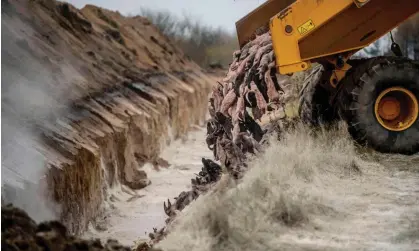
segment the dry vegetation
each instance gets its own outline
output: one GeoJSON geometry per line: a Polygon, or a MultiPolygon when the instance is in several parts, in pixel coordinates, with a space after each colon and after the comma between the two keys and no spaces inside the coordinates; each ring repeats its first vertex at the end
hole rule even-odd
{"type": "Polygon", "coordinates": [[[215,28],[198,22],[195,18],[188,16],[178,17],[169,12],[163,11],[156,11],[148,9],[142,9],[141,15],[147,18],[160,29],[163,34],[176,42],[178,46],[182,49],[187,56],[203,67],[215,66],[220,65],[226,68],[230,62],[231,64],[231,53],[238,48],[238,44],[236,35],[221,28],[215,28]]]}
{"type": "Polygon", "coordinates": [[[416,185],[418,174],[413,167],[419,163],[417,156],[407,160],[394,156],[379,155],[374,158],[363,154],[364,149],[356,149],[343,124],[327,131],[321,130],[316,132],[297,124],[296,128],[281,134],[281,139],[271,138],[270,146],[264,149],[264,153],[249,163],[250,168],[241,181],[233,180],[230,175],[223,175],[219,183],[208,193],[200,197],[182,212],[172,224],[168,236],[154,247],[167,251],[188,250],[194,251],[229,250],[269,251],[274,250],[411,250],[419,245],[417,222],[418,208],[413,206],[417,198],[416,185]],[[410,162],[410,171],[402,171],[397,167],[406,162],[410,162]],[[378,165],[375,158],[382,159],[378,165]],[[397,196],[399,192],[404,196],[397,196]]]}

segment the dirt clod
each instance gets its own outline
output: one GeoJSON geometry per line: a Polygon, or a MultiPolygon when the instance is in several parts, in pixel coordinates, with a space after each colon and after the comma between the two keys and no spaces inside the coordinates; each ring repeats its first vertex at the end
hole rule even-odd
{"type": "MultiPolygon", "coordinates": [[[[6,206],[2,206],[1,214],[2,222],[2,250],[9,251],[20,251],[29,250],[38,251],[47,250],[62,251],[75,250],[114,251],[130,251],[130,248],[121,245],[115,240],[108,240],[107,243],[103,244],[98,240],[83,240],[70,235],[64,225],[57,221],[43,222],[37,225],[24,211],[10,204],[6,206]]],[[[141,249],[145,251],[149,249],[141,249]]]]}
{"type": "Polygon", "coordinates": [[[131,178],[131,180],[126,182],[127,186],[132,189],[137,190],[145,187],[150,184],[150,182],[147,178],[147,177],[146,173],[142,170],[140,170],[134,169],[133,171],[134,173],[131,178]]]}

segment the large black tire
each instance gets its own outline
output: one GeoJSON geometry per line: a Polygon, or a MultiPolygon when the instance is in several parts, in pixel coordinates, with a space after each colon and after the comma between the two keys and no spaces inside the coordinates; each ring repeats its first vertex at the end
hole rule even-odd
{"type": "Polygon", "coordinates": [[[304,81],[303,87],[299,94],[299,116],[302,122],[308,125],[312,126],[327,125],[335,119],[335,113],[333,107],[329,103],[329,99],[330,95],[328,91],[324,88],[322,86],[321,82],[324,81],[324,77],[325,71],[322,65],[316,65],[312,70],[306,77],[304,81]]]}
{"type": "Polygon", "coordinates": [[[411,127],[403,131],[391,131],[383,127],[376,119],[374,109],[375,100],[382,91],[393,86],[400,86],[412,92],[419,101],[419,63],[405,58],[387,57],[378,57],[369,59],[350,70],[340,84],[342,88],[339,93],[336,101],[339,108],[339,113],[348,124],[348,130],[351,135],[358,143],[371,147],[380,152],[389,153],[412,154],[419,152],[419,119],[417,119],[411,127]]]}

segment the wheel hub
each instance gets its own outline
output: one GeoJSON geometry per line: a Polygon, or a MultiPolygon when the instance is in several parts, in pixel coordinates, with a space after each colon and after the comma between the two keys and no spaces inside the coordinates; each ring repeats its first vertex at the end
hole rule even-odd
{"type": "Polygon", "coordinates": [[[393,120],[397,118],[400,114],[400,103],[396,98],[392,97],[385,97],[379,102],[378,113],[383,119],[388,120],[393,120]]]}
{"type": "Polygon", "coordinates": [[[375,105],[375,115],[379,123],[385,128],[391,131],[402,131],[407,129],[411,127],[418,117],[419,108],[418,101],[414,94],[408,90],[404,88],[400,87],[392,87],[382,91],[376,100],[375,105]]]}

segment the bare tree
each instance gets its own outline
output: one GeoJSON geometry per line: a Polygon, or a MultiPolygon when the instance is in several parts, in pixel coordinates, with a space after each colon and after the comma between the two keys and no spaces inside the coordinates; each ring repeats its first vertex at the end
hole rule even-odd
{"type": "Polygon", "coordinates": [[[186,15],[179,17],[167,11],[156,11],[148,9],[141,9],[141,15],[147,18],[162,31],[162,33],[171,38],[184,51],[186,55],[199,64],[204,67],[214,63],[227,66],[231,60],[231,55],[232,51],[238,48],[238,44],[235,34],[228,32],[221,28],[216,28],[203,24],[193,17],[186,15]]]}

